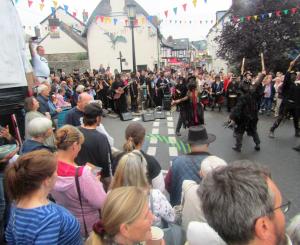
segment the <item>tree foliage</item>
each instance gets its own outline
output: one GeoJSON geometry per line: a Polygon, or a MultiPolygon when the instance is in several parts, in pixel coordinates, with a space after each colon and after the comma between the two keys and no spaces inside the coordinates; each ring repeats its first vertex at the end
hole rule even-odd
{"type": "Polygon", "coordinates": [[[246,17],[243,21],[229,22],[225,23],[224,27],[221,33],[216,39],[219,45],[218,56],[228,61],[229,65],[235,68],[240,67],[244,56],[246,59],[245,68],[248,70],[257,71],[261,69],[260,57],[260,53],[264,52],[266,68],[273,71],[286,71],[289,62],[300,52],[300,8],[295,14],[291,15],[291,9],[295,7],[300,7],[300,0],[234,0],[230,11],[230,15],[236,17],[244,17],[258,15],[258,20],[252,18],[249,22],[246,17]],[[288,14],[281,12],[279,18],[274,12],[278,10],[285,10],[289,10],[288,14]],[[269,18],[268,13],[273,12],[273,16],[269,18]],[[260,15],[265,14],[263,19],[260,15]]]}

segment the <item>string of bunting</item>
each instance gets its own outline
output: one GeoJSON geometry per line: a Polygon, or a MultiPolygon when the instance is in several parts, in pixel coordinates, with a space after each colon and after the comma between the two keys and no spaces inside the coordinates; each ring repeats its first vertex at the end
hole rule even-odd
{"type": "MultiPolygon", "coordinates": [[[[168,10],[166,10],[165,9],[164,14],[167,19],[169,15],[169,13],[173,11],[174,15],[177,15],[178,9],[182,9],[185,13],[186,12],[188,5],[189,7],[188,3],[185,3],[180,6],[173,7],[172,11],[168,10]]],[[[198,0],[192,0],[192,4],[194,8],[196,8],[198,3],[198,0]]],[[[204,0],[205,5],[207,2],[207,0],[204,0]]]]}
{"type": "Polygon", "coordinates": [[[244,23],[247,21],[249,22],[253,20],[256,21],[262,21],[275,17],[280,17],[289,15],[293,16],[298,12],[300,8],[299,7],[295,7],[293,8],[280,10],[276,10],[272,12],[271,12],[248,16],[233,16],[232,15],[231,20],[233,23],[237,23],[239,22],[244,23]]]}

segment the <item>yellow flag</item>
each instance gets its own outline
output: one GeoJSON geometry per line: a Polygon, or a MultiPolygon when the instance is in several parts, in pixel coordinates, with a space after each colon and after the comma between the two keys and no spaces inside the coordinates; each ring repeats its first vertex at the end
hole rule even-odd
{"type": "Polygon", "coordinates": [[[254,15],[254,19],[257,20],[258,19],[258,15],[254,15]]]}
{"type": "Polygon", "coordinates": [[[42,11],[45,6],[44,3],[40,3],[39,6],[40,10],[42,11]]]}
{"type": "Polygon", "coordinates": [[[53,0],[53,4],[56,9],[58,6],[58,1],[57,0],[53,0]]]}
{"type": "Polygon", "coordinates": [[[193,4],[196,9],[197,4],[197,0],[193,0],[193,4]]]}

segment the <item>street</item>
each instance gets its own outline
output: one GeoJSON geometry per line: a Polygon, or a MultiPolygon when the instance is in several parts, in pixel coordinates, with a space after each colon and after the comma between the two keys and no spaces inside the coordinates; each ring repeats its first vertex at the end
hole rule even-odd
{"type": "MultiPolygon", "coordinates": [[[[287,214],[288,219],[300,212],[300,184],[299,180],[300,172],[300,154],[291,148],[300,143],[300,139],[295,137],[292,121],[285,121],[275,132],[276,139],[269,139],[268,134],[269,130],[275,118],[262,115],[258,124],[258,130],[261,140],[261,151],[257,153],[254,149],[254,144],[252,138],[244,135],[243,145],[241,153],[234,152],[231,148],[234,145],[233,130],[223,128],[223,123],[227,120],[228,112],[213,112],[207,111],[205,114],[205,122],[208,133],[212,133],[216,135],[218,139],[210,145],[210,153],[220,157],[230,163],[236,160],[247,159],[264,165],[270,168],[273,178],[281,191],[283,195],[283,202],[289,199],[292,203],[291,209],[287,214]]],[[[188,146],[182,142],[182,138],[187,134],[187,130],[181,129],[182,137],[175,137],[175,131],[178,114],[176,111],[172,116],[168,111],[166,119],[163,119],[150,122],[144,122],[138,117],[134,119],[145,126],[147,136],[143,147],[144,151],[151,155],[155,156],[160,163],[163,170],[168,170],[172,159],[178,155],[188,152],[188,146]]],[[[104,117],[103,122],[106,129],[115,140],[115,147],[121,149],[125,141],[125,132],[126,126],[132,121],[123,122],[118,119],[113,119],[109,117],[104,117]]]]}

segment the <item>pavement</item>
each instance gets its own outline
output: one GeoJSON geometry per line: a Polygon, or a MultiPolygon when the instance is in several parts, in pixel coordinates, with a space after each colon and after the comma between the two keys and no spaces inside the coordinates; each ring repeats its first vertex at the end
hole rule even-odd
{"type": "MultiPolygon", "coordinates": [[[[283,202],[289,199],[292,203],[290,211],[286,214],[288,219],[300,213],[300,154],[291,148],[300,143],[300,138],[294,137],[294,131],[292,121],[288,120],[283,123],[275,132],[275,138],[271,140],[268,136],[269,130],[275,119],[271,116],[260,115],[260,119],[258,125],[258,130],[261,140],[261,151],[258,152],[253,149],[255,145],[251,137],[244,136],[242,152],[238,153],[230,149],[234,144],[233,131],[223,127],[223,123],[228,120],[228,112],[213,112],[207,111],[205,114],[205,123],[208,133],[214,133],[217,137],[216,141],[211,144],[209,148],[211,154],[221,157],[229,163],[239,160],[247,159],[260,164],[267,166],[271,171],[273,179],[280,189],[283,196],[283,202]]],[[[176,137],[175,130],[178,117],[178,112],[173,113],[166,112],[166,119],[159,119],[149,122],[143,122],[139,116],[134,117],[133,121],[137,121],[143,124],[146,129],[146,138],[142,149],[149,154],[154,156],[160,163],[165,174],[168,169],[173,158],[179,155],[189,152],[189,146],[185,144],[183,139],[187,134],[187,129],[181,129],[182,137],[176,137]]],[[[115,147],[121,149],[125,141],[125,130],[127,126],[131,121],[124,122],[117,118],[107,117],[103,119],[103,123],[106,129],[115,140],[115,147]]]]}

